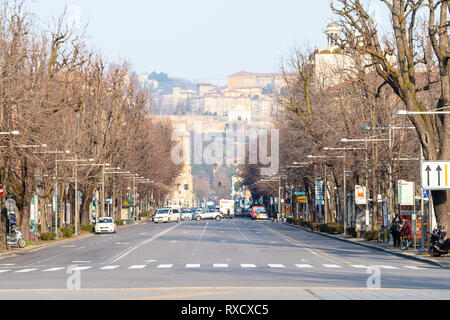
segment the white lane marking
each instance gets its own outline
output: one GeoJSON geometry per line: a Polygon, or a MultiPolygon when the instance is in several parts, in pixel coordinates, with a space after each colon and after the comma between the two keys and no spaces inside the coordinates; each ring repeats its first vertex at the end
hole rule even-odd
{"type": "Polygon", "coordinates": [[[234,223],[233,221],[232,223],[233,225],[236,229],[246,241],[250,241],[249,240],[241,231],[234,223]]]}
{"type": "Polygon", "coordinates": [[[405,268],[415,270],[426,270],[425,268],[414,266],[405,266],[405,268]]]}
{"type": "Polygon", "coordinates": [[[114,270],[120,267],[121,266],[106,266],[104,267],[103,267],[99,270],[114,270]]]}
{"type": "Polygon", "coordinates": [[[125,243],[117,242],[119,243],[115,243],[115,245],[128,245],[131,243],[125,243]]]}
{"type": "Polygon", "coordinates": [[[66,245],[62,246],[62,248],[75,248],[78,246],[74,245],[66,245]]]}
{"type": "Polygon", "coordinates": [[[128,268],[131,270],[138,269],[143,269],[147,266],[145,265],[134,265],[128,268]]]}
{"type": "Polygon", "coordinates": [[[369,267],[364,265],[351,265],[351,267],[359,269],[369,269],[369,267]]]}
{"type": "Polygon", "coordinates": [[[0,274],[3,273],[9,272],[12,270],[0,270],[0,274]]]}
{"type": "Polygon", "coordinates": [[[107,261],[106,263],[114,263],[122,259],[126,256],[140,247],[151,242],[165,234],[169,232],[183,224],[183,222],[179,223],[181,224],[176,224],[176,225],[156,235],[151,238],[144,241],[129,249],[123,253],[120,254],[107,261]]]}
{"type": "Polygon", "coordinates": [[[202,232],[200,237],[197,241],[192,251],[191,256],[192,257],[195,253],[199,244],[203,238],[206,230],[209,223],[210,222],[207,222],[202,232]]]}
{"type": "Polygon", "coordinates": [[[334,269],[338,269],[342,268],[341,266],[332,264],[323,264],[324,267],[334,269]]]}
{"type": "Polygon", "coordinates": [[[91,266],[85,266],[83,267],[72,267],[68,269],[71,269],[69,270],[73,272],[74,271],[83,271],[88,270],[92,268],[91,266]]]}
{"type": "Polygon", "coordinates": [[[393,270],[398,270],[399,268],[391,266],[378,266],[379,268],[393,270]]]}
{"type": "Polygon", "coordinates": [[[33,268],[29,268],[31,269],[25,269],[18,271],[14,272],[17,273],[27,273],[38,270],[39,269],[33,268]]]}
{"type": "Polygon", "coordinates": [[[86,248],[86,246],[84,246],[80,247],[73,250],[76,251],[86,248]]]}
{"type": "Polygon", "coordinates": [[[56,257],[57,256],[55,256],[42,260],[38,261],[37,264],[41,264],[42,262],[46,262],[56,257]]]}
{"type": "Polygon", "coordinates": [[[72,263],[90,263],[93,261],[72,261],[72,263]]]}
{"type": "Polygon", "coordinates": [[[173,241],[170,241],[170,243],[177,243],[179,241],[175,240],[171,240],[173,241]]]}
{"type": "Polygon", "coordinates": [[[157,260],[146,260],[145,263],[149,264],[155,262],[157,262],[157,260]]]}
{"type": "Polygon", "coordinates": [[[281,264],[269,264],[268,266],[271,268],[285,268],[285,266],[281,264]]]}
{"type": "Polygon", "coordinates": [[[51,272],[60,271],[66,269],[63,267],[59,267],[55,268],[52,268],[41,271],[43,272],[51,272]]]}
{"type": "Polygon", "coordinates": [[[199,268],[202,266],[199,264],[187,264],[185,268],[189,268],[187,269],[192,268],[199,268]]]}
{"type": "Polygon", "coordinates": [[[159,269],[170,269],[174,266],[171,264],[163,264],[161,265],[160,265],[156,268],[159,269]]]}
{"type": "Polygon", "coordinates": [[[0,267],[3,267],[1,266],[6,267],[13,266],[17,265],[13,263],[11,264],[0,264],[0,267]]]}
{"type": "Polygon", "coordinates": [[[312,268],[314,267],[308,264],[297,264],[296,267],[299,268],[312,268]]]}
{"type": "Polygon", "coordinates": [[[228,264],[214,264],[213,267],[216,268],[228,268],[228,264]]]}
{"type": "Polygon", "coordinates": [[[255,268],[258,267],[254,264],[241,264],[241,267],[244,268],[255,268]]]}

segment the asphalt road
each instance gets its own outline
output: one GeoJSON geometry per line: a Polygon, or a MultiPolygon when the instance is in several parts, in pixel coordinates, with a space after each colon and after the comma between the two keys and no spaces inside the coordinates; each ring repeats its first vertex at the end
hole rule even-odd
{"type": "Polygon", "coordinates": [[[162,224],[149,223],[126,228],[113,235],[98,235],[0,260],[0,300],[44,299],[59,300],[95,299],[216,300],[288,300],[357,299],[450,300],[450,271],[445,269],[314,234],[284,225],[270,222],[258,222],[242,218],[229,221],[209,221],[162,224]]]}

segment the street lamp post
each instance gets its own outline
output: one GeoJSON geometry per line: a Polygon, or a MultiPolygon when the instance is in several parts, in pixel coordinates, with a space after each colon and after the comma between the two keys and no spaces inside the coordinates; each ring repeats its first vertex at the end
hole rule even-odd
{"type": "Polygon", "coordinates": [[[394,214],[393,203],[394,194],[393,185],[393,162],[392,158],[393,154],[393,134],[394,130],[414,130],[416,127],[402,127],[392,126],[390,123],[388,127],[376,127],[366,126],[361,129],[364,131],[389,130],[389,187],[388,198],[389,203],[390,217],[392,220],[394,214]]]}
{"type": "Polygon", "coordinates": [[[75,225],[75,234],[78,235],[79,233],[79,217],[78,188],[78,171],[79,163],[95,162],[93,158],[88,159],[78,159],[78,155],[75,155],[75,159],[61,160],[56,160],[56,163],[61,162],[73,162],[74,164],[74,168],[75,174],[74,172],[75,184],[75,207],[74,211],[75,217],[74,221],[75,225]]]}
{"type": "MultiPolygon", "coordinates": [[[[366,166],[366,187],[365,185],[366,191],[366,226],[370,225],[370,219],[368,225],[367,221],[370,215],[369,204],[369,182],[368,184],[369,176],[368,156],[369,154],[368,143],[371,142],[382,142],[391,141],[388,139],[379,139],[367,138],[367,137],[363,139],[352,139],[342,138],[341,141],[343,143],[361,142],[365,143],[366,156],[365,160],[366,166]]],[[[374,230],[374,224],[372,221],[372,230],[374,230]]]]}

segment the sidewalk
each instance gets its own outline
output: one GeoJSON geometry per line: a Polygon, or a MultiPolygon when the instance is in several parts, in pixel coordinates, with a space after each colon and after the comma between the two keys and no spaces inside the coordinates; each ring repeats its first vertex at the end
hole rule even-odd
{"type": "Polygon", "coordinates": [[[295,225],[287,224],[286,225],[300,229],[309,232],[317,234],[338,240],[347,242],[362,246],[384,252],[386,253],[404,257],[405,258],[422,262],[435,265],[446,269],[450,269],[450,255],[443,256],[438,258],[431,257],[428,253],[421,255],[419,254],[420,244],[420,240],[417,241],[418,249],[410,248],[407,252],[400,249],[394,249],[392,244],[384,243],[379,243],[376,241],[368,241],[362,238],[353,238],[348,236],[340,235],[332,235],[324,233],[312,231],[310,229],[295,225]]]}
{"type": "MultiPolygon", "coordinates": [[[[11,251],[0,251],[0,259],[16,256],[14,255],[18,253],[31,252],[40,250],[44,248],[50,247],[66,243],[91,237],[96,236],[92,233],[88,232],[84,232],[79,235],[70,238],[66,238],[58,240],[48,241],[40,241],[36,244],[30,245],[22,249],[20,248],[11,248],[11,251]]],[[[134,226],[141,225],[147,222],[137,222],[132,224],[127,225],[117,226],[119,230],[134,226]]]]}

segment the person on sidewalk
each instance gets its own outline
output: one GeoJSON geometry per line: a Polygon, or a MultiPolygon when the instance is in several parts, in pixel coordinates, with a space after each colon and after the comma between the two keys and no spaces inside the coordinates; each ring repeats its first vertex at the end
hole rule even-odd
{"type": "Polygon", "coordinates": [[[402,225],[402,232],[403,242],[403,246],[402,250],[409,250],[409,241],[411,234],[411,228],[408,220],[406,219],[405,219],[403,224],[402,225]]]}
{"type": "Polygon", "coordinates": [[[401,217],[398,215],[396,215],[392,223],[391,222],[390,230],[393,236],[394,249],[401,246],[401,238],[402,222],[401,217]]]}

